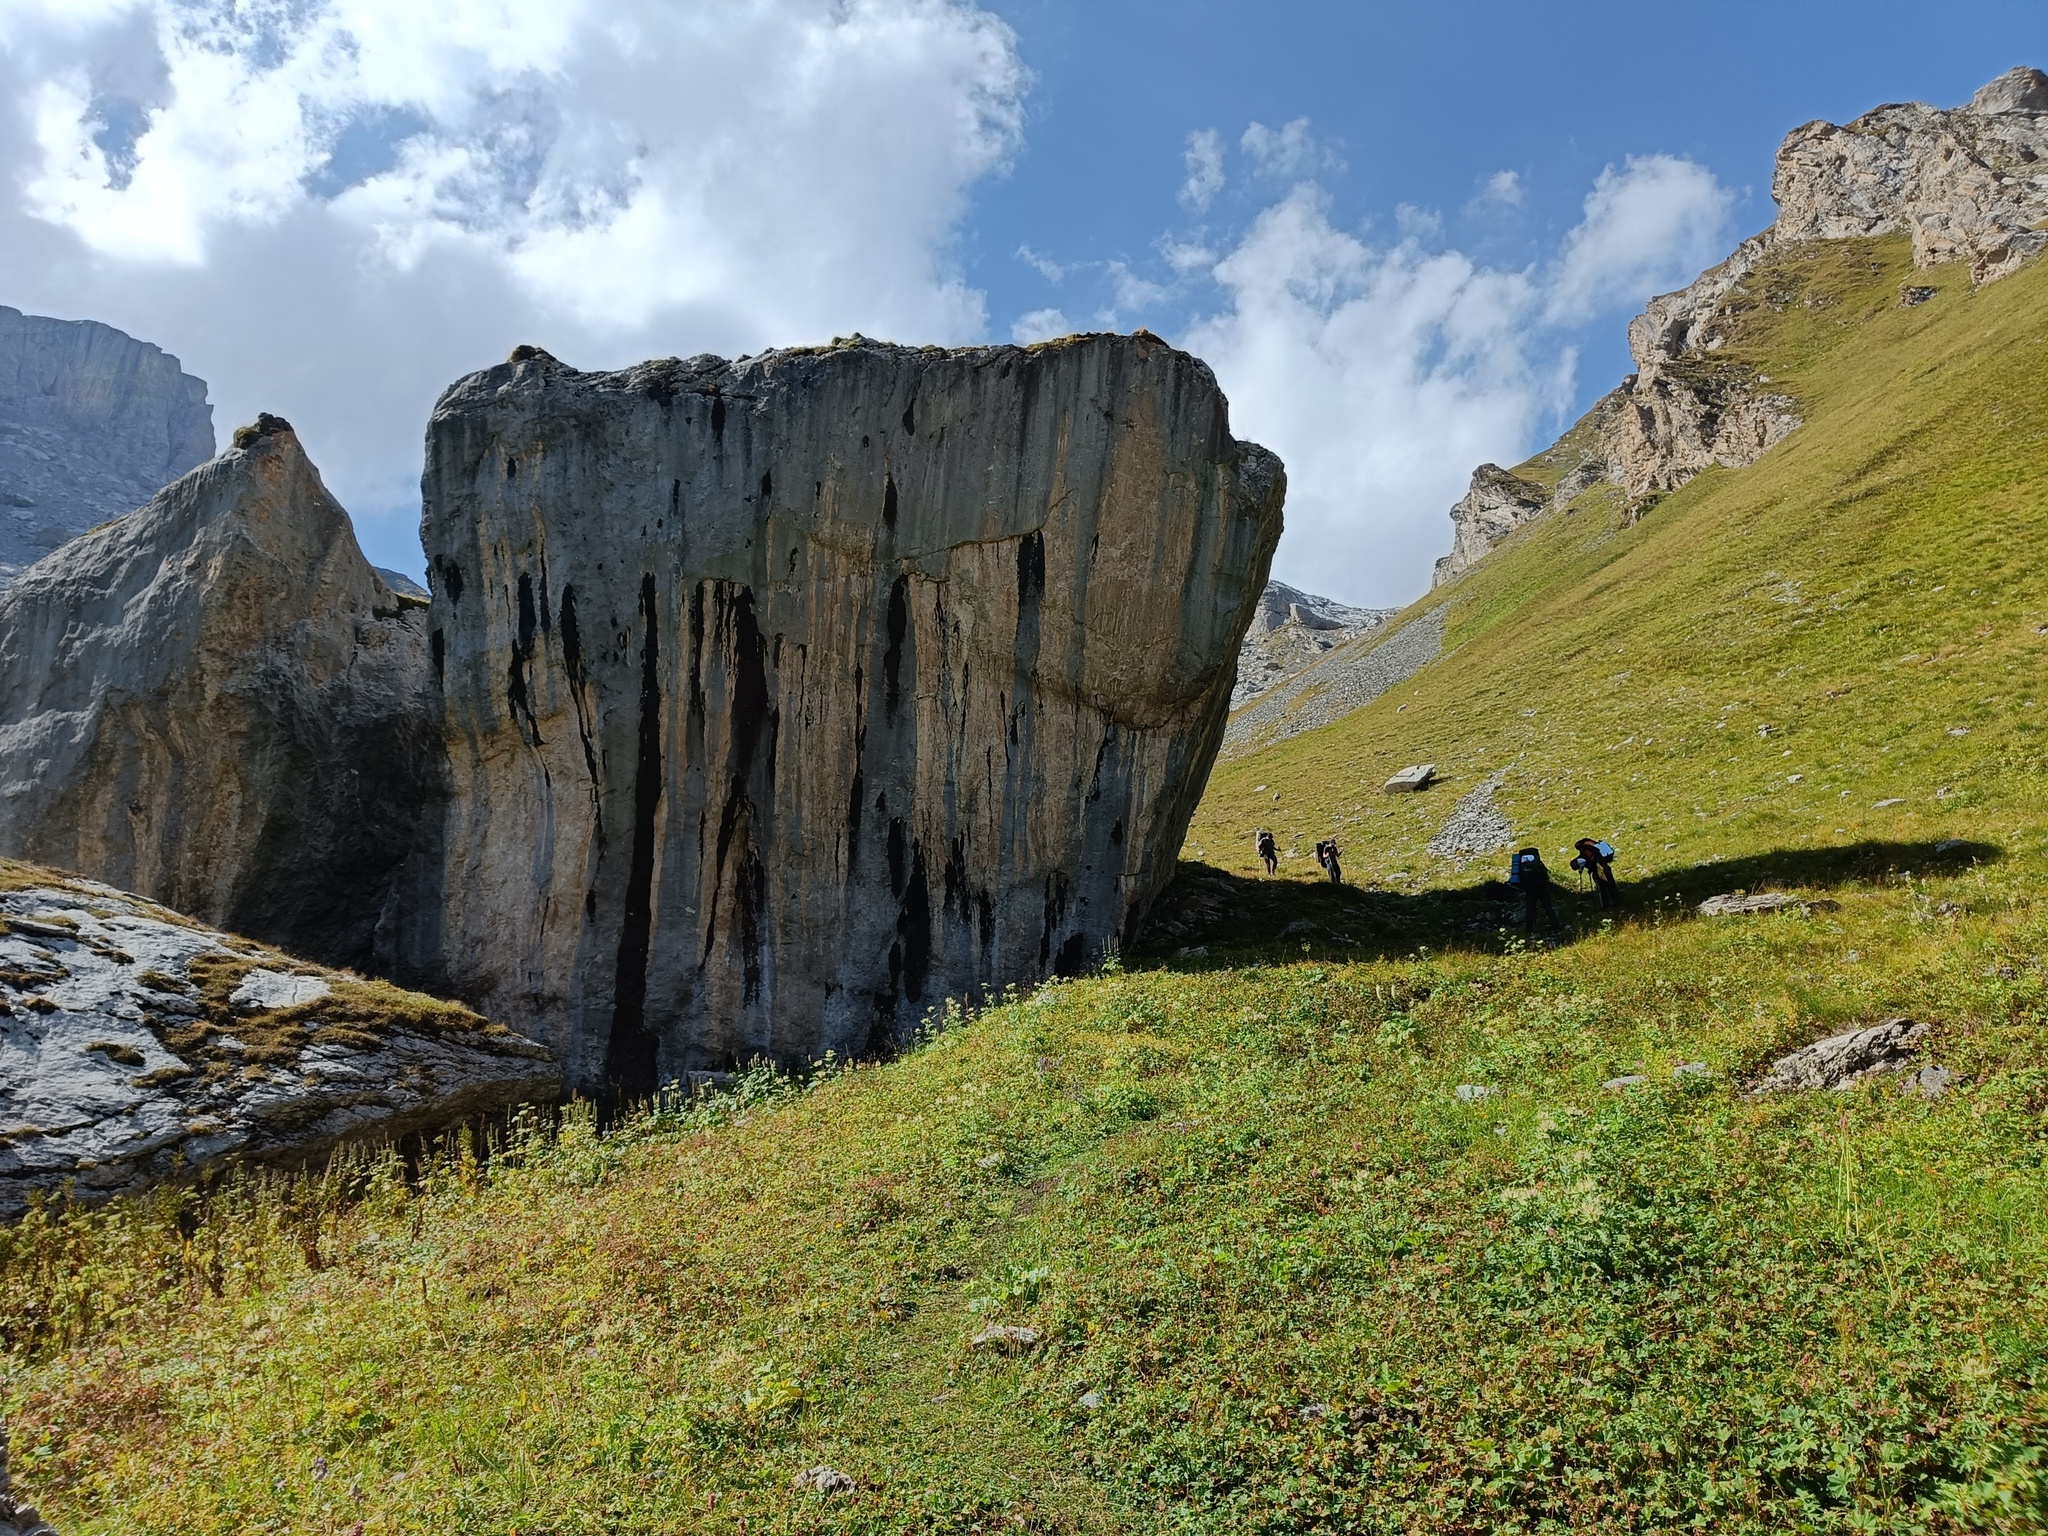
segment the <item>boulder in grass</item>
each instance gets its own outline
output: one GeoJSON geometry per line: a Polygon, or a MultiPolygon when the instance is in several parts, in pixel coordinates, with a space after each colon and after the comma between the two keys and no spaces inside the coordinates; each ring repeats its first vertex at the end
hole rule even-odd
{"type": "Polygon", "coordinates": [[[1433,764],[1419,764],[1406,767],[1390,777],[1384,785],[1385,791],[1391,793],[1418,792],[1426,788],[1435,779],[1435,768],[1433,764]]]}
{"type": "Polygon", "coordinates": [[[1696,915],[1703,917],[1762,914],[1794,909],[1809,912],[1835,911],[1839,903],[1823,898],[1806,898],[1778,892],[1733,892],[1712,897],[1696,906],[1696,915]]]}
{"type": "Polygon", "coordinates": [[[17,1219],[37,1196],[105,1197],[236,1158],[304,1165],[346,1141],[385,1140],[557,1094],[560,1071],[543,1048],[455,1004],[301,962],[274,949],[210,928],[126,892],[0,860],[0,1221],[17,1219]]]}
{"type": "Polygon", "coordinates": [[[1894,1018],[1877,1025],[1828,1037],[1779,1059],[1755,1088],[1758,1093],[1849,1089],[1880,1075],[1898,1071],[1908,1065],[1929,1027],[1905,1018],[1894,1018]]]}

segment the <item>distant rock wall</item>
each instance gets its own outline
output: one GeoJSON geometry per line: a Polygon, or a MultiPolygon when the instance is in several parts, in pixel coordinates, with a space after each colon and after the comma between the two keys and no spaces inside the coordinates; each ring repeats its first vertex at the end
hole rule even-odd
{"type": "Polygon", "coordinates": [[[173,480],[214,456],[214,436],[206,383],[183,373],[177,358],[101,323],[34,317],[0,305],[0,586],[62,542],[88,528],[134,509],[173,480]]]}
{"type": "Polygon", "coordinates": [[[400,885],[409,870],[432,869],[431,838],[439,833],[438,705],[428,658],[424,603],[396,595],[365,562],[348,522],[286,424],[267,417],[226,454],[183,477],[140,509],[76,539],[28,570],[0,598],[0,853],[89,875],[214,923],[331,963],[407,975],[406,942],[433,947],[431,893],[414,893],[411,923],[399,922],[400,885]]]}
{"type": "MultiPolygon", "coordinates": [[[[1748,466],[1801,424],[1796,402],[1745,370],[1718,361],[1727,302],[1768,257],[1787,243],[1910,232],[1920,267],[1965,260],[1979,284],[2004,276],[2048,246],[2048,152],[2048,75],[2019,67],[1982,88],[1969,106],[1945,111],[1918,104],[1883,106],[1845,126],[1815,121],[1791,132],[1778,150],[1772,187],[1780,211],[1776,223],[1681,291],[1656,297],[1630,325],[1628,339],[1638,371],[1598,405],[1599,468],[1635,509],[1656,494],[1676,490],[1709,466],[1748,466]]],[[[1585,481],[1566,481],[1524,516],[1488,515],[1468,498],[1453,509],[1454,549],[1437,567],[1437,585],[1469,569],[1500,537],[1494,525],[1517,526],[1584,491],[1585,481]]]]}
{"type": "Polygon", "coordinates": [[[1272,454],[1230,437],[1226,404],[1204,364],[1143,334],[956,352],[855,342],[730,362],[709,357],[585,375],[531,350],[453,386],[433,413],[423,488],[435,659],[444,680],[452,798],[446,842],[444,951],[459,994],[555,1047],[575,1085],[639,1094],[686,1070],[893,1048],[937,1002],[1092,964],[1164,885],[1223,732],[1239,645],[1261,595],[1280,525],[1284,475],[1272,454]]]}
{"type": "Polygon", "coordinates": [[[1241,645],[1231,707],[1236,710],[1340,645],[1378,628],[1397,610],[1362,609],[1307,593],[1277,581],[1269,581],[1241,645]]]}

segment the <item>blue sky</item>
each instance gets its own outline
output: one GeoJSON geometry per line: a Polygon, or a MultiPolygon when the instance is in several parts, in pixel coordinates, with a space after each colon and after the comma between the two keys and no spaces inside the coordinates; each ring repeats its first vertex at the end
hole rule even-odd
{"type": "Polygon", "coordinates": [[[1894,3],[1234,4],[1203,0],[494,0],[0,0],[0,301],[37,312],[102,319],[170,348],[211,384],[220,434],[265,408],[292,418],[377,561],[415,571],[419,443],[432,398],[453,378],[531,340],[586,368],[672,353],[745,352],[857,330],[905,341],[1006,341],[1066,329],[1147,326],[1207,357],[1231,396],[1237,430],[1275,446],[1290,463],[1289,527],[1275,574],[1348,601],[1395,605],[1423,591],[1469,469],[1535,449],[1627,370],[1626,317],[1770,221],[1770,156],[1791,127],[1908,98],[1953,106],[2014,63],[2048,64],[2048,3],[1984,0],[1956,14],[1894,3]]]}

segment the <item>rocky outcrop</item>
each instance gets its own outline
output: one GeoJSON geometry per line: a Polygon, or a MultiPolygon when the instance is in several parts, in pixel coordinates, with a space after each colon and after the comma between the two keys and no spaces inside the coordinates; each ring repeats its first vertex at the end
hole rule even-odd
{"type": "Polygon", "coordinates": [[[74,540],[24,573],[0,599],[0,853],[87,874],[219,925],[337,964],[406,974],[401,941],[433,934],[397,922],[400,883],[412,869],[432,874],[431,839],[438,832],[438,707],[427,650],[424,603],[396,595],[365,563],[349,524],[286,424],[267,417],[224,455],[181,479],[136,511],[74,540]]]}
{"type": "Polygon", "coordinates": [[[1440,586],[1458,576],[1489,552],[1493,545],[1550,506],[1550,491],[1545,487],[1517,476],[1489,462],[1475,469],[1466,496],[1453,506],[1450,514],[1454,527],[1453,551],[1435,563],[1432,586],[1440,586]]]}
{"type": "Polygon", "coordinates": [[[1239,644],[1258,603],[1279,529],[1284,476],[1273,455],[1230,437],[1226,403],[1201,362],[1142,333],[988,349],[911,349],[860,340],[745,359],[654,362],[619,373],[579,373],[532,349],[450,388],[432,416],[423,484],[434,654],[444,680],[453,808],[446,841],[444,947],[457,993],[556,1047],[574,1084],[639,1094],[690,1068],[885,1050],[908,1038],[937,1003],[1088,965],[1131,927],[1167,878],[1225,724],[1239,644]]]}
{"type": "Polygon", "coordinates": [[[182,373],[178,359],[103,324],[31,316],[0,305],[0,587],[56,546],[88,528],[134,509],[171,481],[214,456],[214,435],[205,382],[182,373]]]}
{"type": "Polygon", "coordinates": [[[210,1167],[228,1158],[303,1163],[346,1141],[390,1138],[556,1094],[560,1075],[544,1050],[461,1007],[303,963],[276,950],[216,931],[124,892],[17,864],[0,864],[0,1220],[16,1219],[35,1196],[101,1197],[210,1167]]]}
{"type": "Polygon", "coordinates": [[[1944,111],[1920,104],[1885,105],[1844,126],[1816,121],[1792,132],[1778,153],[1772,191],[1780,209],[1773,235],[1780,241],[1853,238],[1908,231],[1920,267],[1966,260],[1977,283],[2005,276],[2048,245],[2048,98],[2048,78],[2035,68],[2018,68],[1983,87],[1967,107],[1944,111]]]}
{"type": "Polygon", "coordinates": [[[1231,707],[1236,710],[1337,646],[1379,628],[1396,610],[1361,609],[1300,591],[1276,580],[1268,582],[1240,648],[1231,707]]]}
{"type": "MultiPolygon", "coordinates": [[[[1684,290],[1656,297],[1630,325],[1628,340],[1638,370],[1598,406],[1598,451],[1588,459],[1622,490],[1633,517],[1651,498],[1678,488],[1712,465],[1738,468],[1753,463],[1800,424],[1796,402],[1748,369],[1717,357],[1744,286],[1765,262],[1788,244],[1910,232],[1916,262],[1924,268],[1961,259],[1979,284],[2005,276],[2048,244],[2048,75],[2033,68],[2017,68],[1982,88],[1968,106],[1945,111],[1919,104],[1883,106],[1845,126],[1815,121],[1791,132],[1778,150],[1773,181],[1778,220],[1684,290]]],[[[1478,514],[1461,502],[1452,514],[1456,532],[1453,553],[1437,563],[1437,585],[1466,569],[1491,547],[1478,514]]],[[[1562,482],[1548,505],[1562,505],[1586,487],[1562,482]]]]}

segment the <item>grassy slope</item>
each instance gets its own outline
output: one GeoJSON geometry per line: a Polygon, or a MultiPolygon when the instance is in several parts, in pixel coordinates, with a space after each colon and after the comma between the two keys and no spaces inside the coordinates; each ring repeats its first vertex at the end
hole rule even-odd
{"type": "Polygon", "coordinates": [[[54,1213],[0,1238],[1,1399],[17,1429],[18,1469],[72,1531],[1538,1530],[2048,1529],[2048,1226],[2043,867],[2032,693],[2048,610],[2041,572],[2048,267],[1901,311],[1902,249],[1882,242],[1799,256],[1742,345],[1806,407],[1808,425],[1750,471],[1707,475],[1628,530],[1598,494],[1528,530],[1451,590],[1450,655],[1393,695],[1330,728],[1219,769],[1191,840],[1221,872],[1192,872],[1178,909],[1210,956],[1066,983],[959,1024],[901,1062],[748,1093],[597,1136],[580,1121],[484,1168],[453,1159],[412,1187],[383,1164],[317,1186],[237,1185],[176,1220],[177,1195],[96,1215],[54,1213]],[[1547,848],[1587,829],[1612,833],[1637,888],[1630,916],[1551,953],[1503,938],[1499,896],[1419,849],[1464,784],[1504,766],[1503,805],[1547,848]],[[1935,1056],[1968,1080],[1937,1103],[1878,1088],[1823,1098],[1750,1100],[1738,1083],[1780,1049],[1894,1012],[1932,1021],[1935,1056]],[[1358,876],[1407,875],[1402,894],[1245,879],[1255,820],[1306,844],[1336,825],[1358,876]],[[1839,910],[1740,922],[1681,920],[1674,897],[1775,881],[1825,887],[1839,910]],[[1449,789],[1389,804],[1371,791],[1392,767],[1425,757],[1453,775],[1449,789]],[[990,1320],[1038,1328],[1041,1346],[1011,1358],[969,1344],[990,1320]],[[792,1489],[791,1473],[825,1462],[860,1482],[840,1497],[792,1489]]]}

